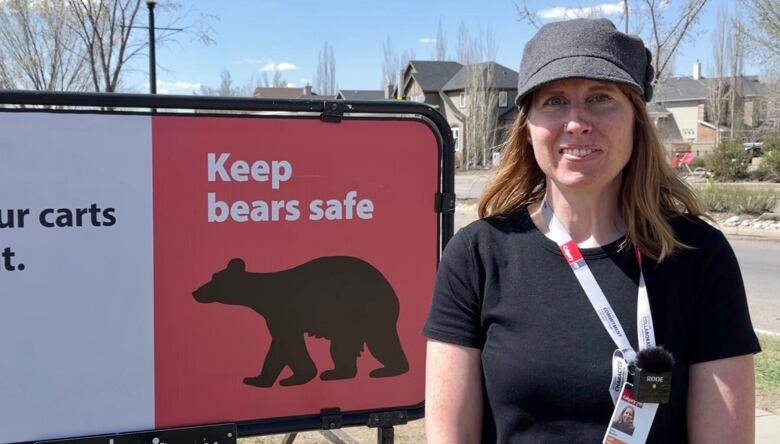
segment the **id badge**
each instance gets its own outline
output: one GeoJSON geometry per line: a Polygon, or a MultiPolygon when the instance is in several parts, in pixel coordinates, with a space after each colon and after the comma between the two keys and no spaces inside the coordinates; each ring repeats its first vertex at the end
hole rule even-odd
{"type": "Polygon", "coordinates": [[[635,400],[633,392],[633,388],[630,383],[626,383],[623,387],[610,420],[609,426],[602,442],[604,444],[645,444],[659,405],[656,403],[642,403],[635,400]]]}

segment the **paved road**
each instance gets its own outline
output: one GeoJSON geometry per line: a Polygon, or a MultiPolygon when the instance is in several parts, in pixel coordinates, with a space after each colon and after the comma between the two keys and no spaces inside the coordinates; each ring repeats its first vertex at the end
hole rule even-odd
{"type": "MultiPolygon", "coordinates": [[[[774,333],[780,335],[780,239],[745,240],[733,237],[729,239],[738,259],[745,284],[749,307],[755,328],[764,333],[774,333]]],[[[456,230],[476,219],[475,205],[471,204],[466,205],[462,199],[456,207],[455,224],[456,230]]]]}
{"type": "Polygon", "coordinates": [[[744,280],[754,327],[759,330],[780,334],[780,241],[774,240],[746,240],[730,238],[730,242],[738,259],[744,280]]]}
{"type": "Polygon", "coordinates": [[[481,196],[489,177],[489,173],[483,172],[471,172],[467,173],[460,173],[455,175],[455,192],[458,199],[475,199],[481,196]]]}

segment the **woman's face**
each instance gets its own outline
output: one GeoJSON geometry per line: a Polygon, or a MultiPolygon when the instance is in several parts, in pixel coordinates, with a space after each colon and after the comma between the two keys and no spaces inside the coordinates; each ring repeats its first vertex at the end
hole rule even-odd
{"type": "Polygon", "coordinates": [[[633,422],[634,417],[634,413],[633,409],[629,408],[626,408],[622,413],[621,418],[621,422],[625,424],[632,424],[633,422]]]}
{"type": "Polygon", "coordinates": [[[611,185],[619,184],[621,172],[631,156],[635,113],[629,98],[613,83],[581,79],[567,79],[554,82],[539,88],[534,93],[528,115],[528,130],[536,161],[549,180],[557,187],[599,192],[611,185]]]}

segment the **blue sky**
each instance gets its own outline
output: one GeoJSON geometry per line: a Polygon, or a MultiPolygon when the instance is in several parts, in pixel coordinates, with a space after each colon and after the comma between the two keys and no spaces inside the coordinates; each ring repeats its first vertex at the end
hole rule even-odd
{"type": "MultiPolygon", "coordinates": [[[[492,29],[498,48],[496,62],[517,70],[524,44],[536,30],[518,19],[514,0],[405,0],[387,1],[365,0],[181,0],[199,12],[216,16],[212,22],[216,44],[205,46],[181,32],[177,42],[158,48],[158,93],[189,94],[201,85],[218,86],[222,69],[229,69],[235,84],[246,85],[259,79],[263,69],[280,68],[285,80],[296,86],[311,82],[317,69],[318,53],[327,41],[334,49],[338,86],[343,89],[380,89],[383,43],[389,35],[396,53],[412,50],[416,59],[432,59],[438,22],[442,19],[449,53],[454,58],[458,27],[463,22],[474,36],[480,29],[492,29]]],[[[718,7],[723,4],[733,7],[734,0],[710,0],[701,18],[695,38],[683,47],[676,60],[675,73],[689,75],[695,59],[701,58],[705,75],[708,71],[707,62],[711,53],[710,32],[714,25],[718,7]]],[[[574,9],[603,5],[608,10],[619,10],[620,0],[528,0],[529,9],[541,12],[546,16],[560,15],[555,8],[574,9]]],[[[126,87],[144,93],[148,87],[147,73],[148,61],[144,55],[132,61],[133,71],[127,78],[126,87]]],[[[158,27],[167,23],[164,11],[158,10],[156,20],[158,27]]],[[[759,74],[758,69],[748,62],[745,74],[759,74]]],[[[618,12],[607,16],[617,23],[622,19],[618,12]]],[[[670,0],[672,10],[686,0],[670,0]]],[[[144,8],[139,21],[145,23],[147,15],[144,8]]]]}

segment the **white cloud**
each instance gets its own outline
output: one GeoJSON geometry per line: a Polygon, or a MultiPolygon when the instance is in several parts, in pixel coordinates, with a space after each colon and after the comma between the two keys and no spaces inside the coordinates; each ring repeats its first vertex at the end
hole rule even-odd
{"type": "Polygon", "coordinates": [[[270,72],[274,71],[275,67],[275,64],[272,62],[267,62],[263,67],[259,68],[259,71],[264,72],[270,72]]]}
{"type": "Polygon", "coordinates": [[[200,83],[181,81],[171,81],[157,80],[157,92],[160,94],[191,94],[195,91],[200,89],[202,84],[200,83]]]}
{"type": "Polygon", "coordinates": [[[558,20],[608,15],[619,15],[623,13],[623,2],[606,3],[580,8],[575,8],[555,7],[538,11],[537,14],[540,18],[547,20],[558,20]]]}
{"type": "Polygon", "coordinates": [[[173,88],[178,89],[193,89],[200,88],[202,84],[198,83],[197,83],[177,81],[173,83],[173,88]]]}
{"type": "Polygon", "coordinates": [[[276,68],[280,71],[297,70],[298,68],[297,66],[291,63],[287,62],[282,62],[277,65],[276,68]]]}
{"type": "Polygon", "coordinates": [[[436,43],[436,38],[426,37],[424,37],[419,39],[419,42],[425,44],[431,44],[436,43]]]}
{"type": "Polygon", "coordinates": [[[264,72],[284,71],[297,70],[298,68],[296,65],[289,62],[285,62],[277,63],[271,60],[267,60],[264,65],[257,71],[264,72]]]}

